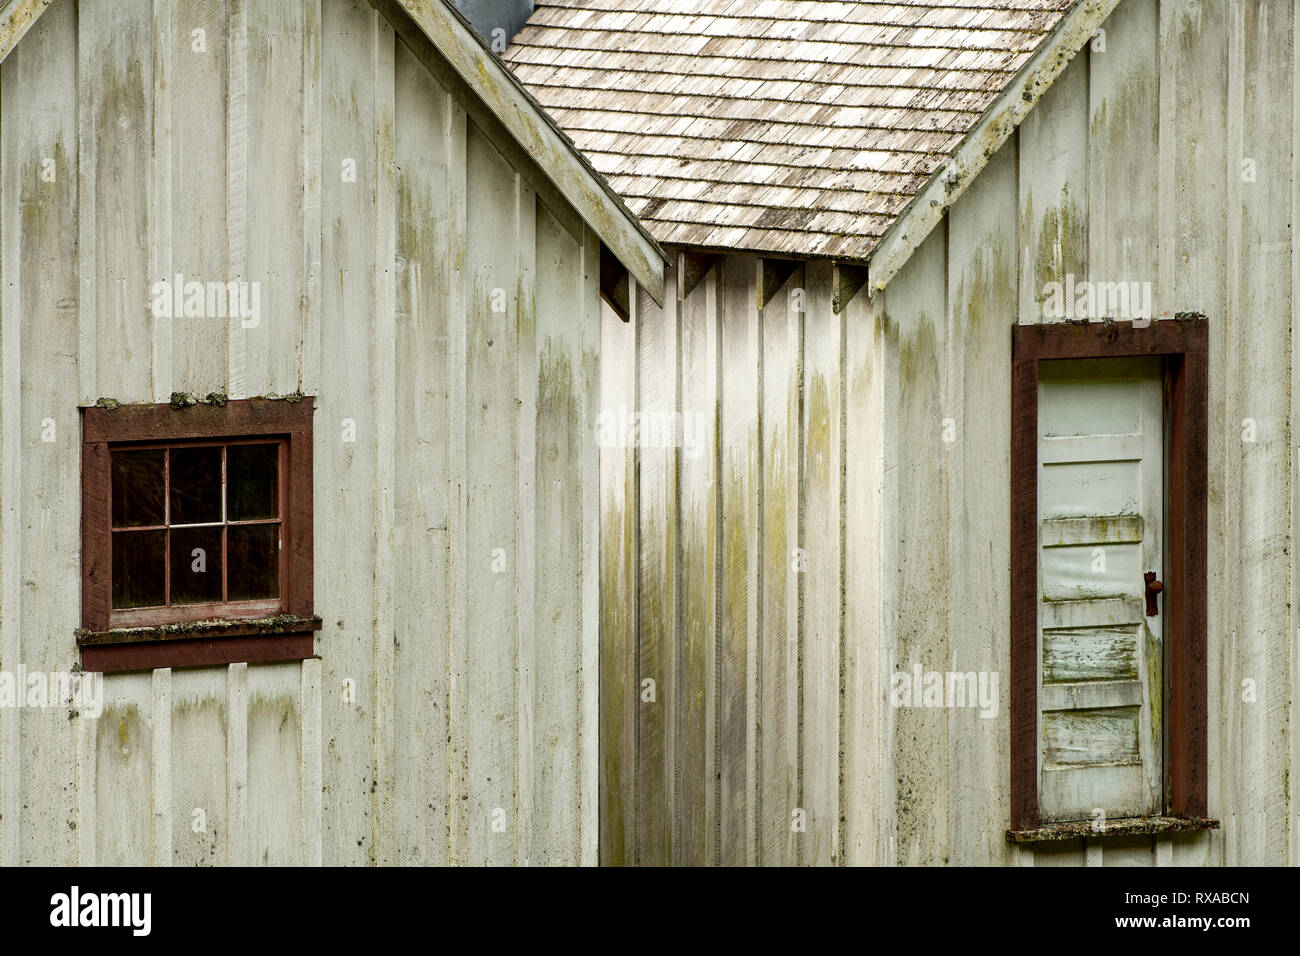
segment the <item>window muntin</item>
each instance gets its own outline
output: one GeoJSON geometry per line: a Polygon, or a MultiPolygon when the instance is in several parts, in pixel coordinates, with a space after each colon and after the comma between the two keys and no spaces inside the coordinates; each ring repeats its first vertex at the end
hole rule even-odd
{"type": "Polygon", "coordinates": [[[255,438],[140,444],[110,444],[111,621],[115,626],[272,614],[280,612],[285,572],[283,529],[286,516],[285,483],[288,444],[281,437],[261,436],[255,438]]]}

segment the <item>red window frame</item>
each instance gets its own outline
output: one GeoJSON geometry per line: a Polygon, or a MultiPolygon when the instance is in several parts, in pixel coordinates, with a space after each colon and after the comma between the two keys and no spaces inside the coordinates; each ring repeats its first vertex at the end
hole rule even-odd
{"type": "Polygon", "coordinates": [[[314,655],[313,631],[321,626],[313,611],[312,470],[312,398],[297,400],[250,399],[175,408],[170,404],[83,408],[82,483],[82,628],[78,633],[84,669],[110,671],[254,661],[300,659],[314,655]],[[238,444],[271,440],[280,445],[280,594],[279,599],[112,610],[111,454],[114,449],[238,444]]]}

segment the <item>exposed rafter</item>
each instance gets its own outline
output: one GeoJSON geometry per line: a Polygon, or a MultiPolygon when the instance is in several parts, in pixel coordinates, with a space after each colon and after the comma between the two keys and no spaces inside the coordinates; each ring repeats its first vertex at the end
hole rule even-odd
{"type": "Polygon", "coordinates": [[[801,264],[798,260],[764,258],[760,260],[758,299],[758,308],[765,308],[772,298],[801,264]]]}
{"type": "Polygon", "coordinates": [[[719,254],[685,251],[678,253],[677,286],[678,299],[686,299],[721,258],[719,254]]]}

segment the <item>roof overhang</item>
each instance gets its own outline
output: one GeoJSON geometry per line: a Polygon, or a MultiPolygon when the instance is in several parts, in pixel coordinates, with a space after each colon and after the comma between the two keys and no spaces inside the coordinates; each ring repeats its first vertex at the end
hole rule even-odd
{"type": "Polygon", "coordinates": [[[959,144],[946,164],[942,165],[888,227],[869,259],[870,292],[879,292],[895,276],[991,158],[1115,8],[1121,0],[1082,0],[1070,9],[1017,74],[959,144]]]}
{"type": "MultiPolygon", "coordinates": [[[[622,265],[657,304],[663,305],[665,254],[655,240],[602,177],[480,37],[460,12],[443,0],[401,0],[391,5],[400,7],[497,118],[622,265]]],[[[371,0],[374,6],[388,6],[377,0],[371,0]]]]}
{"type": "MultiPolygon", "coordinates": [[[[443,0],[402,0],[390,4],[402,10],[491,111],[634,279],[659,305],[663,305],[665,253],[599,174],[489,48],[460,13],[443,0]]],[[[49,5],[52,0],[11,0],[0,9],[0,63],[4,60],[49,5]]],[[[391,5],[372,0],[377,9],[391,5]]]]}
{"type": "Polygon", "coordinates": [[[10,0],[0,8],[0,63],[4,60],[49,5],[52,0],[10,0]]]}

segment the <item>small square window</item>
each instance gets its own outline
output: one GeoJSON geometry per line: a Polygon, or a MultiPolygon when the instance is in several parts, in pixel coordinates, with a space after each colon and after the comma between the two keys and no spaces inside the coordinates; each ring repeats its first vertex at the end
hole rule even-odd
{"type": "Polygon", "coordinates": [[[168,405],[85,409],[83,427],[83,626],[79,634],[86,670],[117,670],[297,658],[312,654],[312,631],[320,625],[312,613],[311,493],[311,400],[296,401],[249,400],[175,409],[168,405]]]}
{"type": "Polygon", "coordinates": [[[110,444],[111,553],[111,624],[165,623],[208,616],[261,616],[280,613],[283,586],[281,483],[288,444],[284,438],[267,438],[214,443],[199,442],[144,448],[131,444],[110,444]]]}

